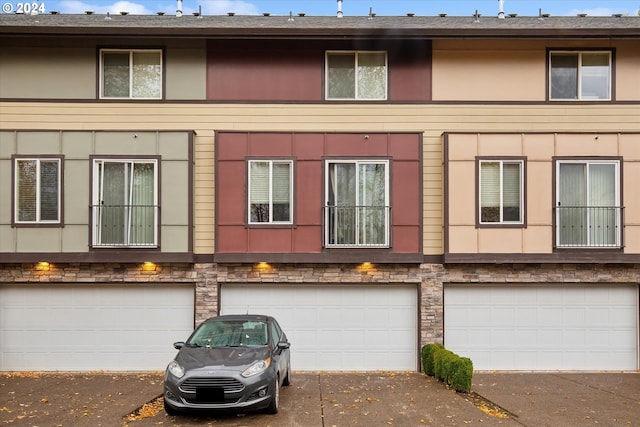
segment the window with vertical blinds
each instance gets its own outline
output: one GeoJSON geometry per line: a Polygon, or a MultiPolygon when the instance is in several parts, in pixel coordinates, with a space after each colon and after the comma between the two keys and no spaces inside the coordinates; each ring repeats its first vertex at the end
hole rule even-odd
{"type": "Polygon", "coordinates": [[[15,160],[14,170],[15,174],[14,204],[15,208],[14,216],[15,222],[21,224],[60,223],[60,202],[61,158],[21,158],[15,160]]]}
{"type": "Polygon", "coordinates": [[[248,223],[254,224],[292,223],[292,199],[293,177],[292,173],[293,161],[259,160],[249,160],[248,165],[248,199],[248,223]]]}
{"type": "Polygon", "coordinates": [[[479,160],[479,224],[518,224],[523,223],[523,174],[524,160],[479,160]]]}

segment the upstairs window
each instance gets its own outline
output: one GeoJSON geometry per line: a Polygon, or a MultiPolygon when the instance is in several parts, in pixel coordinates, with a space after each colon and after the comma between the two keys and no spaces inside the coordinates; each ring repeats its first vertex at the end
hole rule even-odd
{"type": "Polygon", "coordinates": [[[389,190],[389,166],[388,161],[367,160],[345,161],[328,161],[326,165],[327,174],[326,188],[325,221],[325,245],[329,247],[389,247],[389,227],[390,221],[389,190]]]}
{"type": "Polygon", "coordinates": [[[487,160],[479,160],[479,224],[523,224],[523,181],[524,160],[487,160]]]}
{"type": "Polygon", "coordinates": [[[603,51],[551,51],[549,60],[550,66],[549,75],[550,87],[550,100],[611,100],[611,75],[612,63],[611,52],[603,51]]]}
{"type": "Polygon", "coordinates": [[[288,224],[292,223],[292,213],[293,161],[259,160],[249,160],[248,165],[249,184],[248,193],[249,216],[248,220],[249,224],[276,224],[281,223],[288,224]]]}
{"type": "Polygon", "coordinates": [[[616,248],[621,247],[622,211],[620,204],[620,163],[616,160],[563,160],[556,163],[556,194],[557,204],[555,208],[556,218],[556,247],[611,247],[616,248]]]}
{"type": "Polygon", "coordinates": [[[387,56],[385,52],[362,52],[326,52],[326,99],[331,100],[387,100],[387,56]]]}
{"type": "Polygon", "coordinates": [[[135,50],[103,49],[101,53],[101,71],[100,98],[107,99],[162,99],[162,50],[135,50]]]}
{"type": "Polygon", "coordinates": [[[93,161],[93,241],[94,247],[153,247],[157,246],[158,226],[158,190],[157,160],[151,159],[134,159],[126,160],[107,159],[93,161]]]}
{"type": "Polygon", "coordinates": [[[15,178],[14,199],[15,212],[14,219],[16,224],[56,224],[61,222],[60,214],[61,206],[61,158],[16,158],[14,165],[15,178]]]}

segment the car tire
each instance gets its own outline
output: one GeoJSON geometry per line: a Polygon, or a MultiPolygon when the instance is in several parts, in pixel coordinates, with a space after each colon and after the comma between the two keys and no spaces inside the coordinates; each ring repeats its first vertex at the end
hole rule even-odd
{"type": "Polygon", "coordinates": [[[270,414],[276,414],[279,408],[280,388],[280,382],[278,377],[276,377],[274,383],[273,388],[272,398],[268,407],[267,406],[266,412],[270,414]]]}
{"type": "Polygon", "coordinates": [[[164,400],[163,404],[165,412],[167,413],[167,415],[173,416],[178,415],[178,411],[172,407],[164,400]]]}
{"type": "Polygon", "coordinates": [[[282,385],[285,386],[289,386],[291,383],[291,368],[290,363],[288,363],[287,368],[284,379],[282,385]]]}

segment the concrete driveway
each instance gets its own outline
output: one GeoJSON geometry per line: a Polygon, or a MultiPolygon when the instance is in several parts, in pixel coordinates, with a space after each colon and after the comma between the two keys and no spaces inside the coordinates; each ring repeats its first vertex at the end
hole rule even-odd
{"type": "Polygon", "coordinates": [[[473,393],[469,395],[456,393],[434,379],[423,374],[410,372],[338,373],[294,372],[292,385],[282,389],[280,413],[273,415],[265,414],[168,417],[162,409],[162,373],[122,374],[116,373],[0,374],[0,425],[17,426],[300,426],[306,427],[357,426],[474,426],[583,426],[588,425],[635,426],[640,418],[640,374],[537,374],[475,373],[473,393]],[[478,395],[482,396],[510,412],[512,417],[502,418],[496,408],[478,395]]]}

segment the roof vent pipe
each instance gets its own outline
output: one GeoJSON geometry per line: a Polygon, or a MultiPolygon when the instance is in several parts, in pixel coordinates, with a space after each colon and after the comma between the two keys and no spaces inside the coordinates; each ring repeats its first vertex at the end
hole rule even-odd
{"type": "Polygon", "coordinates": [[[182,0],[177,0],[177,4],[176,17],[181,17],[182,15],[182,0]]]}
{"type": "Polygon", "coordinates": [[[337,4],[338,8],[337,15],[338,18],[342,18],[343,17],[343,13],[342,8],[343,0],[337,0],[337,4]]]}
{"type": "Polygon", "coordinates": [[[504,8],[504,0],[498,0],[499,4],[499,9],[498,18],[501,19],[505,19],[504,8]]]}

